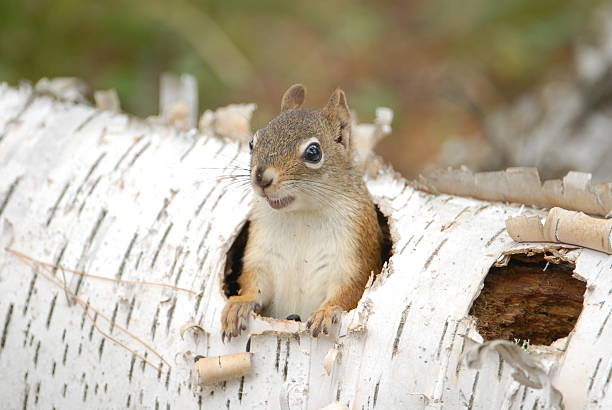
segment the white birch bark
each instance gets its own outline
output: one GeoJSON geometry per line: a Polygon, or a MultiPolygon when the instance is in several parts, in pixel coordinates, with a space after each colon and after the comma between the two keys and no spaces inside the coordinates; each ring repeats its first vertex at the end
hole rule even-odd
{"type": "MultiPolygon", "coordinates": [[[[208,409],[268,408],[319,409],[337,400],[352,409],[450,409],[545,408],[545,392],[521,385],[512,378],[512,369],[493,354],[485,357],[481,369],[468,369],[461,360],[468,340],[482,341],[468,312],[490,267],[510,252],[541,245],[515,244],[505,232],[505,218],[519,214],[519,206],[417,191],[386,166],[367,182],[376,202],[389,220],[395,250],[389,264],[368,289],[357,308],[345,314],[332,337],[311,338],[300,324],[253,317],[250,324],[252,367],[247,376],[199,388],[194,386],[192,370],[194,355],[215,356],[246,351],[248,335],[222,345],[219,333],[219,316],[224,303],[221,287],[226,252],[246,219],[252,194],[248,190],[226,189],[199,168],[226,167],[249,160],[246,145],[161,126],[125,115],[32,95],[30,87],[13,88],[0,84],[0,381],[1,408],[81,409],[85,408],[208,409]],[[88,310],[92,319],[63,290],[37,273],[45,271],[5,251],[5,247],[62,267],[51,273],[99,313],[88,310]],[[66,268],[117,279],[165,283],[201,292],[200,296],[168,288],[114,283],[72,274],[66,268]],[[119,330],[120,325],[139,337],[172,366],[171,371],[154,352],[119,330]],[[181,337],[180,328],[189,321],[199,324],[207,333],[191,328],[181,337]],[[103,336],[94,326],[93,319],[100,329],[125,344],[132,352],[103,336]],[[329,375],[324,368],[325,358],[333,347],[339,352],[328,356],[329,375]],[[114,321],[113,326],[102,319],[103,314],[114,321]],[[162,371],[145,363],[137,354],[162,371]]],[[[566,255],[576,262],[575,274],[588,282],[583,312],[572,334],[554,347],[539,347],[544,366],[555,368],[551,381],[561,391],[567,408],[612,409],[612,298],[612,256],[579,247],[566,255]]],[[[543,216],[544,212],[528,209],[522,214],[543,216]]]]}

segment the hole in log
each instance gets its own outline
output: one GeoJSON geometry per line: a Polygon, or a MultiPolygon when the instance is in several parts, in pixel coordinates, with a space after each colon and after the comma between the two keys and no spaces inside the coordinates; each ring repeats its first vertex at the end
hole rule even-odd
{"type": "MultiPolygon", "coordinates": [[[[226,297],[237,295],[239,290],[239,286],[238,279],[242,271],[244,253],[248,237],[249,222],[247,221],[234,241],[227,254],[226,264],[224,272],[223,290],[226,297]]],[[[376,207],[379,225],[383,234],[383,242],[381,248],[381,255],[383,264],[389,260],[392,252],[392,240],[390,235],[390,231],[387,219],[381,211],[376,207]]],[[[300,319],[305,320],[305,318],[300,319]]]]}
{"type": "Polygon", "coordinates": [[[388,262],[392,254],[392,239],[390,234],[390,230],[387,217],[381,212],[378,206],[376,206],[378,221],[380,227],[383,235],[383,240],[381,246],[381,257],[382,265],[388,262]]]}
{"type": "Polygon", "coordinates": [[[507,266],[491,268],[485,279],[483,289],[470,310],[470,314],[476,318],[478,330],[485,340],[499,339],[529,341],[529,344],[549,345],[556,340],[567,336],[574,327],[583,307],[583,298],[586,288],[586,283],[573,277],[574,264],[567,262],[554,263],[545,259],[544,254],[532,255],[519,254],[511,256],[507,266]]]}
{"type": "Polygon", "coordinates": [[[226,264],[224,272],[223,290],[226,297],[238,295],[239,287],[238,279],[242,271],[243,261],[242,262],[247,241],[250,222],[246,221],[227,254],[226,264]]]}

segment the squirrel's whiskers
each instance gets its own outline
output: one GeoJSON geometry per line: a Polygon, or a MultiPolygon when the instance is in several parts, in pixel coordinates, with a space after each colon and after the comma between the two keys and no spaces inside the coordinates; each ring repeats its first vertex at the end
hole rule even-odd
{"type": "Polygon", "coordinates": [[[318,110],[304,109],[305,88],[298,83],[288,89],[282,98],[280,114],[261,129],[255,132],[250,143],[251,157],[248,170],[238,165],[220,179],[231,188],[251,186],[254,194],[247,242],[243,259],[243,269],[238,279],[240,293],[230,297],[222,313],[222,339],[231,339],[247,329],[250,312],[263,313],[280,319],[296,314],[303,318],[309,317],[307,325],[313,336],[329,333],[342,312],[356,307],[371,273],[381,270],[381,252],[382,236],[375,207],[365,185],[362,173],[354,166],[351,142],[351,116],[343,90],[334,91],[325,107],[318,110]]]}

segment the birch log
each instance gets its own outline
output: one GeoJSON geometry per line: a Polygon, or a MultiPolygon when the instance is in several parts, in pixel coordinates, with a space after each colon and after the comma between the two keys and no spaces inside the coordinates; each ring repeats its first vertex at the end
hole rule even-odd
{"type": "MultiPolygon", "coordinates": [[[[0,380],[1,408],[80,409],[84,408],[207,409],[318,409],[337,402],[351,409],[535,409],[549,406],[545,391],[527,387],[512,377],[513,370],[493,352],[481,357],[479,369],[467,368],[462,358],[470,342],[482,342],[473,317],[467,315],[489,269],[512,253],[541,250],[543,245],[514,243],[505,231],[505,218],[521,213],[520,206],[418,191],[385,165],[366,182],[377,204],[389,221],[394,253],[382,273],[370,283],[358,307],[345,315],[330,337],[311,338],[300,323],[253,317],[249,325],[251,333],[221,344],[218,319],[224,303],[222,284],[226,253],[246,220],[251,192],[224,186],[200,168],[226,168],[249,161],[246,145],[191,131],[186,132],[122,114],[35,95],[29,87],[0,85],[0,380]],[[220,356],[250,351],[250,370],[246,375],[201,387],[194,384],[194,358],[220,356]],[[112,282],[74,272],[131,282],[112,282]],[[132,283],[145,281],[174,287],[132,283]]],[[[596,251],[572,247],[563,256],[576,264],[574,275],[588,283],[582,313],[571,335],[550,346],[531,347],[569,409],[612,409],[612,297],[612,256],[596,251]]],[[[544,212],[527,208],[521,214],[544,217],[544,212]]]]}

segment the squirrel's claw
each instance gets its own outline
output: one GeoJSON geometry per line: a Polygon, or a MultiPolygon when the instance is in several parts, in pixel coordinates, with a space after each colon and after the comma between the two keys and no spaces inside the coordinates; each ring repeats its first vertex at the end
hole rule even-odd
{"type": "Polygon", "coordinates": [[[342,311],[341,307],[335,306],[328,306],[320,309],[314,312],[309,319],[306,324],[307,328],[311,331],[313,337],[317,337],[321,332],[326,335],[329,334],[332,324],[336,324],[339,318],[342,311]]]}
{"type": "Polygon", "coordinates": [[[235,297],[231,297],[224,307],[221,317],[221,338],[224,343],[226,339],[231,342],[231,338],[239,336],[242,331],[247,329],[248,317],[251,312],[257,313],[261,310],[261,306],[257,303],[253,301],[241,301],[231,300],[235,297]]]}

